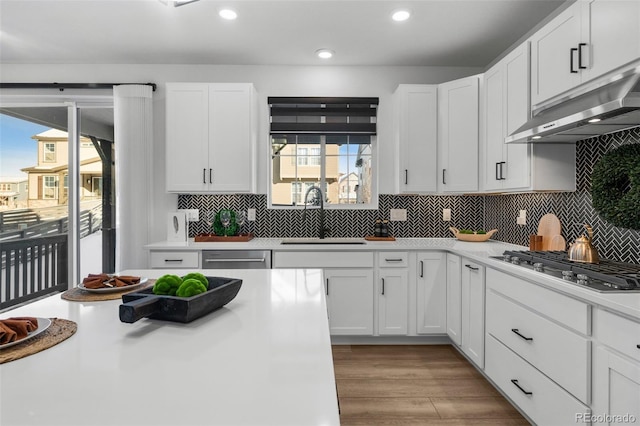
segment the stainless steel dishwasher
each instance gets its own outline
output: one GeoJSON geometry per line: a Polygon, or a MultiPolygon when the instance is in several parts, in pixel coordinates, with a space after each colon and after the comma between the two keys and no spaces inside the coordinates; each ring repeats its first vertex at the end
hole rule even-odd
{"type": "Polygon", "coordinates": [[[202,250],[202,269],[271,269],[271,251],[265,250],[202,250]]]}

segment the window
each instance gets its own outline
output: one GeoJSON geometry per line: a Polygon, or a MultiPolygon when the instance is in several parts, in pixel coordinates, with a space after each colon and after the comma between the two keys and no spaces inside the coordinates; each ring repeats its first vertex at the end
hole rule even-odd
{"type": "Polygon", "coordinates": [[[56,145],[57,144],[48,142],[43,144],[44,149],[43,156],[43,161],[46,162],[55,162],[56,160],[56,145]]]}
{"type": "Polygon", "coordinates": [[[43,199],[58,199],[58,175],[44,175],[43,178],[43,199]]]}
{"type": "Polygon", "coordinates": [[[377,98],[269,98],[271,113],[271,168],[272,176],[270,200],[272,206],[294,206],[303,204],[306,191],[313,184],[323,189],[326,205],[355,204],[366,205],[369,209],[375,201],[373,183],[373,147],[376,131],[377,98]]]}
{"type": "Polygon", "coordinates": [[[11,184],[6,183],[2,183],[1,185],[0,183],[0,191],[10,191],[11,189],[11,184]]]}

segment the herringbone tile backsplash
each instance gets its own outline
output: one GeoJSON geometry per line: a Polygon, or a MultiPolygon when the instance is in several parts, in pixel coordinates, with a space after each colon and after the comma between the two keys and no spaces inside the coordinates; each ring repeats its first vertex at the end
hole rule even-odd
{"type": "MultiPolygon", "coordinates": [[[[383,194],[379,196],[378,210],[326,210],[326,224],[331,230],[331,237],[360,237],[373,234],[374,220],[389,218],[390,208],[407,209],[407,222],[391,222],[391,234],[397,237],[415,238],[428,237],[442,238],[451,237],[449,226],[474,229],[499,229],[494,238],[503,241],[528,246],[528,235],[536,233],[538,221],[546,213],[556,213],[562,224],[562,234],[569,243],[584,232],[583,224],[588,223],[594,227],[594,243],[602,257],[640,264],[640,231],[617,228],[602,220],[593,209],[590,195],[591,173],[596,162],[605,153],[625,143],[640,143],[640,127],[626,131],[577,142],[577,191],[572,193],[531,193],[484,196],[443,196],[439,195],[419,196],[393,195],[383,194]],[[516,218],[520,209],[527,209],[527,226],[516,225],[516,218]],[[450,208],[452,212],[452,222],[441,221],[443,208],[450,208]]],[[[178,208],[200,208],[201,221],[190,225],[190,236],[209,231],[203,212],[228,208],[236,210],[256,209],[256,221],[247,223],[242,232],[252,232],[259,237],[311,237],[316,235],[319,224],[317,211],[310,211],[306,220],[302,221],[302,211],[293,209],[267,209],[267,196],[263,194],[253,195],[179,195],[178,208]]]]}

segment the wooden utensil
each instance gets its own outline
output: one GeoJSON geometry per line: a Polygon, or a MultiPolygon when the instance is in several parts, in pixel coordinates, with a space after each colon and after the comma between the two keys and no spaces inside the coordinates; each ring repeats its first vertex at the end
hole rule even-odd
{"type": "Polygon", "coordinates": [[[555,235],[551,240],[551,241],[549,245],[548,250],[559,251],[565,251],[566,249],[566,242],[564,237],[560,235],[555,235]]]}
{"type": "Polygon", "coordinates": [[[550,250],[549,247],[554,236],[561,235],[561,225],[559,220],[555,214],[548,213],[541,218],[539,222],[537,234],[543,236],[542,243],[542,248],[541,250],[545,251],[550,250]]]}

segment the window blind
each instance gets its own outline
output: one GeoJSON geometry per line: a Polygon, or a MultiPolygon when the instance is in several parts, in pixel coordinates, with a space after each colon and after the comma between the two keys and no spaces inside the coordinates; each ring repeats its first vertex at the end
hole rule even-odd
{"type": "Polygon", "coordinates": [[[362,143],[366,144],[371,142],[370,136],[376,135],[376,122],[378,98],[324,97],[268,97],[271,118],[270,135],[277,135],[278,139],[286,139],[298,137],[305,134],[304,143],[320,143],[320,136],[326,136],[326,143],[335,144],[342,144],[345,140],[345,136],[349,136],[349,143],[354,144],[362,143]]]}

